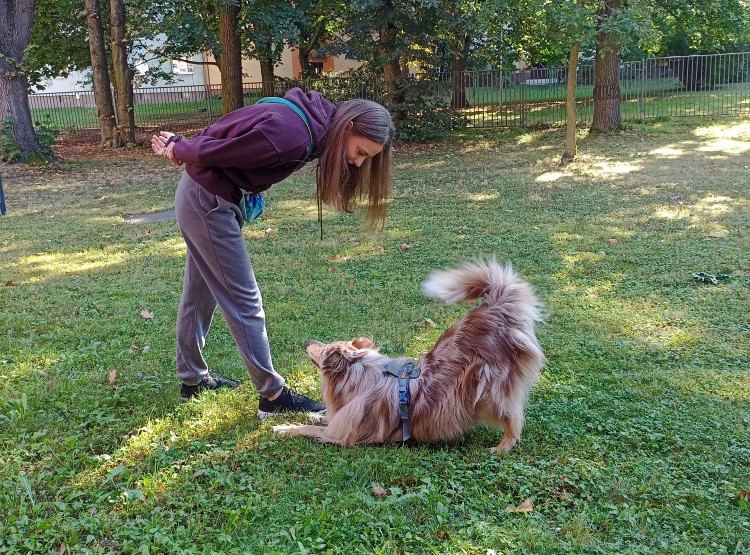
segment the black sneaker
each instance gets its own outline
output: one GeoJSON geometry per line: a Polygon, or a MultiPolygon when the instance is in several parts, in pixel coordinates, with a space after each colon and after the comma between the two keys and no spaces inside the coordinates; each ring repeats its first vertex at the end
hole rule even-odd
{"type": "Polygon", "coordinates": [[[272,401],[262,397],[260,398],[259,403],[258,418],[266,418],[275,414],[275,413],[288,412],[322,413],[326,408],[324,404],[316,401],[298,393],[288,387],[284,386],[280,395],[272,401]]]}
{"type": "Polygon", "coordinates": [[[187,400],[198,395],[203,391],[208,390],[216,390],[224,387],[233,389],[239,386],[242,382],[227,377],[215,372],[210,372],[202,381],[195,385],[187,385],[183,383],[180,391],[180,395],[183,400],[187,400]]]}

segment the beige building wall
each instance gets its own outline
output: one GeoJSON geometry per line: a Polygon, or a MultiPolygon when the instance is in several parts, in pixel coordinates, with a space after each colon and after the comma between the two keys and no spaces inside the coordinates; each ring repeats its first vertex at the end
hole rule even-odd
{"type": "MultiPolygon", "coordinates": [[[[301,74],[297,48],[285,48],[282,56],[281,63],[275,67],[274,74],[278,77],[290,79],[300,78],[301,74]]],[[[323,61],[323,71],[328,72],[334,71],[341,73],[360,67],[362,63],[355,60],[347,59],[343,56],[329,57],[323,61]]],[[[261,83],[260,63],[253,59],[244,59],[242,64],[244,76],[243,83],[261,83]]],[[[221,82],[221,75],[217,65],[212,63],[204,65],[204,76],[206,84],[212,86],[219,86],[221,82]]],[[[203,59],[209,62],[215,62],[212,55],[205,53],[203,59]]]]}

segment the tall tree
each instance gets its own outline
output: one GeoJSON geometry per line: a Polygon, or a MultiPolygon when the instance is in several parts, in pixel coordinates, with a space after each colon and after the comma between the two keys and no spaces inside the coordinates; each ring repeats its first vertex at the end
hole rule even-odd
{"type": "MultiPolygon", "coordinates": [[[[403,88],[406,82],[404,75],[409,62],[423,59],[432,46],[436,22],[436,0],[349,0],[349,21],[346,31],[350,38],[350,44],[356,57],[382,69],[388,95],[388,102],[394,107],[403,103],[403,88]]],[[[393,114],[396,121],[402,121],[407,115],[402,109],[396,109],[393,114]]]]}
{"type": "Polygon", "coordinates": [[[577,153],[577,124],[576,101],[576,80],[580,43],[576,42],[571,47],[567,72],[566,99],[566,128],[564,148],[562,156],[562,162],[566,164],[573,161],[577,153]]]}
{"type": "Polygon", "coordinates": [[[33,155],[41,155],[41,148],[34,130],[28,98],[28,69],[24,59],[26,49],[30,41],[35,7],[34,0],[0,0],[0,126],[9,125],[11,136],[20,151],[20,158],[23,162],[33,155]]]}
{"type": "Polygon", "coordinates": [[[136,142],[135,130],[135,121],[133,95],[133,80],[134,72],[128,63],[128,47],[125,30],[126,22],[126,13],[124,0],[110,0],[110,35],[112,55],[112,77],[116,101],[117,123],[114,141],[115,146],[122,147],[136,142]]]}
{"type": "Polygon", "coordinates": [[[451,105],[455,110],[465,108],[469,105],[465,89],[472,79],[465,72],[472,67],[471,55],[473,51],[480,47],[490,33],[491,25],[496,13],[496,9],[484,9],[486,4],[477,0],[441,0],[437,6],[440,16],[436,19],[435,48],[436,53],[444,53],[440,66],[449,69],[453,74],[453,83],[451,105]]]}
{"type": "Polygon", "coordinates": [[[239,26],[240,10],[239,0],[227,0],[220,10],[219,23],[219,35],[221,50],[217,58],[221,74],[222,86],[222,112],[226,114],[243,106],[242,67],[242,50],[239,26]]]}
{"type": "Polygon", "coordinates": [[[604,28],[606,24],[621,7],[621,0],[603,0],[597,15],[598,21],[597,26],[596,51],[593,95],[594,99],[594,113],[591,131],[605,133],[611,132],[621,123],[620,104],[620,80],[619,76],[620,58],[620,39],[615,32],[609,31],[604,28]]]}
{"type": "Polygon", "coordinates": [[[87,16],[87,24],[95,101],[97,110],[102,146],[114,146],[115,122],[114,105],[113,105],[106,53],[105,38],[100,4],[100,0],[85,0],[87,16]]]}
{"type": "Polygon", "coordinates": [[[344,0],[301,0],[295,3],[302,11],[302,16],[297,23],[297,45],[302,79],[306,80],[316,76],[310,59],[312,55],[323,57],[328,54],[348,53],[348,49],[343,38],[343,28],[346,11],[346,5],[344,0]]]}
{"type": "Polygon", "coordinates": [[[299,25],[304,19],[304,12],[296,3],[292,3],[285,0],[250,0],[245,24],[241,30],[243,37],[243,53],[249,57],[256,59],[260,62],[263,93],[266,97],[274,94],[274,71],[276,66],[280,61],[285,48],[297,42],[299,25]]]}

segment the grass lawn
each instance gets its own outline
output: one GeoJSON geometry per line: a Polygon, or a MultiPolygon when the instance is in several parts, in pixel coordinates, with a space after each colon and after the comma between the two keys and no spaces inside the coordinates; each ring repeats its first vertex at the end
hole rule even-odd
{"type": "MultiPolygon", "coordinates": [[[[623,82],[621,92],[623,100],[620,104],[622,120],[626,123],[645,118],[664,119],[670,117],[686,117],[737,114],[746,117],[750,116],[750,84],[746,83],[720,85],[715,90],[695,91],[679,91],[675,80],[661,79],[650,81],[643,102],[639,101],[638,88],[630,82],[623,82]]],[[[521,101],[519,86],[507,89],[504,94],[504,104],[500,107],[498,89],[488,87],[475,89],[467,88],[467,96],[471,107],[463,112],[475,127],[486,127],[492,125],[520,125],[522,116],[526,125],[544,124],[562,126],[565,122],[565,84],[525,87],[525,101],[521,101]]],[[[577,86],[576,97],[578,101],[577,118],[579,122],[591,123],[593,119],[593,86],[577,86]]]]}
{"type": "MultiPolygon", "coordinates": [[[[180,170],[148,156],[144,148],[100,155],[98,161],[71,160],[59,168],[1,167],[9,211],[0,226],[0,553],[539,554],[750,554],[750,323],[750,167],[750,119],[639,124],[608,138],[581,135],[579,161],[560,167],[562,131],[474,130],[442,144],[398,148],[395,157],[395,197],[385,232],[375,237],[364,233],[356,216],[324,213],[324,241],[319,240],[312,172],[304,171],[269,191],[267,213],[245,232],[264,297],[275,365],[293,387],[319,398],[316,372],[302,349],[307,338],[329,340],[371,334],[387,354],[419,356],[470,307],[449,306],[421,297],[418,287],[429,271],[489,252],[514,263],[546,303],[550,318],[538,333],[549,362],[529,402],[523,441],[509,455],[490,455],[502,432],[478,429],[459,442],[436,446],[338,448],[271,434],[272,423],[256,421],[257,397],[251,387],[180,403],[174,369],[173,339],[185,248],[173,221],[138,226],[124,222],[125,215],[170,209],[180,170]],[[730,275],[715,285],[693,279],[697,272],[730,275]],[[528,499],[534,506],[530,512],[508,512],[528,499]]],[[[217,314],[206,351],[210,364],[222,373],[241,378],[245,373],[222,319],[217,314]]]]}

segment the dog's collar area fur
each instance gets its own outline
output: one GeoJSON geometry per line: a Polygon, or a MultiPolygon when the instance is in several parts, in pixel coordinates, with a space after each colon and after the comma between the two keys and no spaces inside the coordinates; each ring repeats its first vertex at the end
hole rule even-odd
{"type": "Polygon", "coordinates": [[[409,427],[409,407],[411,399],[409,385],[409,380],[421,376],[421,370],[417,368],[414,362],[409,362],[402,364],[395,361],[390,361],[385,367],[384,374],[393,376],[397,378],[399,410],[399,414],[402,425],[403,442],[408,442],[411,438],[409,427]]]}

